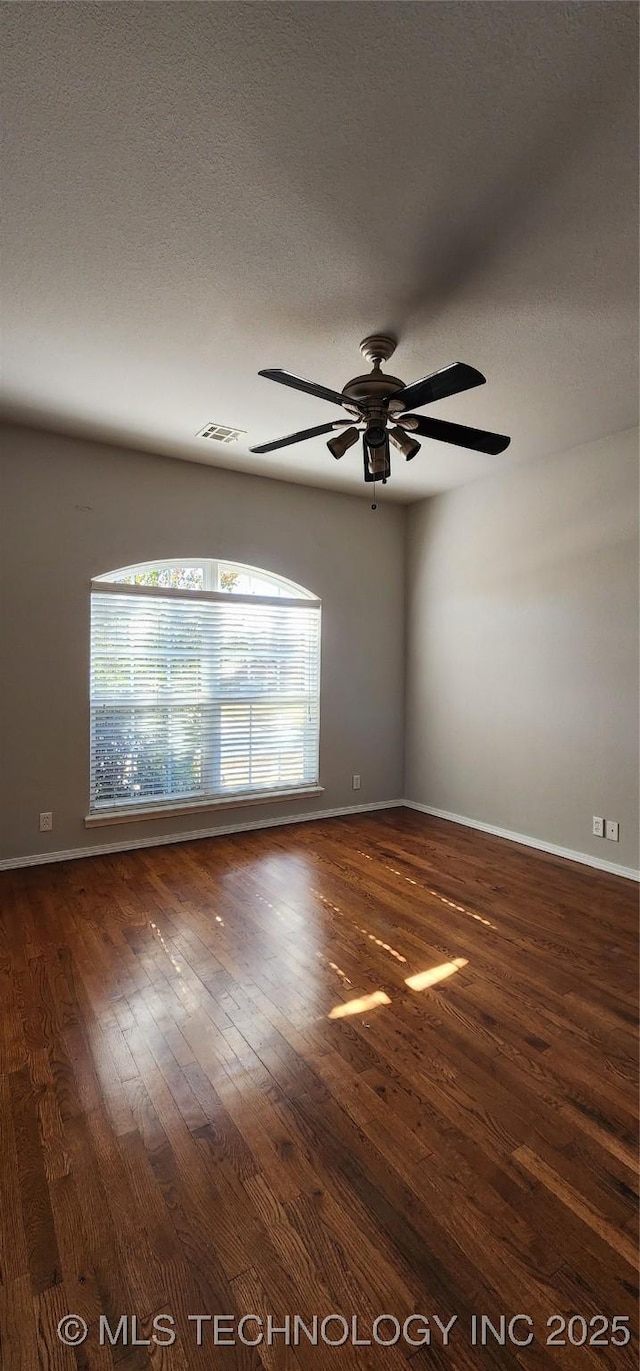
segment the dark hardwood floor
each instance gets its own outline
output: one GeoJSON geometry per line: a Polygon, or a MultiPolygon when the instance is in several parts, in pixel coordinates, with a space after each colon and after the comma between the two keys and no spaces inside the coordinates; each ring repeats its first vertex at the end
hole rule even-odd
{"type": "MultiPolygon", "coordinates": [[[[628,882],[402,809],[2,873],[0,882],[0,1322],[6,1371],[58,1368],[259,1368],[465,1371],[469,1368],[632,1367],[637,1361],[636,1158],[637,887],[628,882]],[[479,1342],[482,1314],[497,1327],[519,1313],[533,1320],[531,1344],[479,1342]],[[293,1320],[332,1315],[358,1319],[359,1345],[327,1346],[345,1334],[338,1318],[325,1324],[315,1345],[293,1320]],[[89,1336],[74,1350],[61,1343],[55,1328],[67,1313],[85,1319],[89,1336]],[[399,1320],[400,1339],[386,1348],[372,1340],[373,1321],[384,1313],[399,1320]],[[234,1315],[217,1329],[237,1346],[214,1345],[213,1323],[188,1322],[189,1314],[234,1315]],[[98,1340],[101,1314],[113,1332],[125,1314],[128,1344],[98,1340]],[[431,1343],[419,1346],[421,1320],[402,1325],[415,1312],[428,1317],[431,1343]],[[175,1319],[173,1346],[161,1346],[172,1325],[152,1320],[161,1313],[175,1319]],[[243,1313],[263,1317],[263,1342],[257,1323],[236,1324],[243,1313]],[[457,1315],[446,1347],[439,1329],[457,1315]],[[267,1315],[290,1335],[268,1332],[267,1315]]],[[[396,1327],[388,1318],[376,1334],[390,1342],[396,1327]]],[[[511,1330],[521,1343],[532,1327],[521,1320],[511,1330]]]]}

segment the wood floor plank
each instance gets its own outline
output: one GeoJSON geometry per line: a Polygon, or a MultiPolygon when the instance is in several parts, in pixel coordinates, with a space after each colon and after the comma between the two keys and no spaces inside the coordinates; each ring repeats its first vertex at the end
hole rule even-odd
{"type": "Polygon", "coordinates": [[[61,1271],[43,1150],[38,1126],[37,1107],[32,1084],[27,1068],[9,1075],[9,1093],[15,1140],[23,1224],[33,1293],[39,1295],[61,1280],[61,1271]]]}
{"type": "Polygon", "coordinates": [[[33,1371],[39,1364],[36,1313],[33,1302],[30,1276],[26,1275],[0,1284],[0,1364],[9,1368],[13,1371],[33,1371]]]}
{"type": "Polygon", "coordinates": [[[638,1253],[636,1245],[618,1228],[599,1213],[553,1170],[546,1162],[527,1147],[523,1146],[514,1151],[514,1158],[530,1172],[545,1187],[595,1232],[635,1270],[638,1253]]]}
{"type": "Polygon", "coordinates": [[[11,1101],[9,1077],[0,1075],[0,1286],[6,1286],[28,1275],[29,1269],[29,1260],[22,1205],[22,1186],[17,1157],[15,1132],[11,1110],[11,1101]]]}
{"type": "Polygon", "coordinates": [[[636,1363],[637,1346],[551,1350],[539,1334],[530,1348],[470,1344],[471,1316],[529,1313],[543,1332],[550,1314],[629,1318],[637,1340],[637,890],[630,882],[409,811],[398,809],[0,873],[0,1326],[5,1364],[16,1371],[118,1367],[120,1371],[206,1371],[225,1364],[243,1371],[321,1371],[337,1366],[356,1370],[545,1371],[554,1366],[622,1371],[636,1363]],[[361,1332],[385,1311],[399,1318],[459,1316],[455,1343],[343,1346],[236,1345],[229,1355],[205,1337],[198,1347],[189,1314],[358,1316],[361,1332]],[[146,1338],[159,1311],[175,1318],[176,1346],[98,1346],[98,1320],[136,1314],[146,1338]],[[66,1312],[83,1316],[90,1330],[82,1351],[67,1352],[55,1332],[66,1312]]]}

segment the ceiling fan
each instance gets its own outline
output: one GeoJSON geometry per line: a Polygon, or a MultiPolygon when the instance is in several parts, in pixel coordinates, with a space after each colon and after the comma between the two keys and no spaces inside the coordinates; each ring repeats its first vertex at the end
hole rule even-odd
{"type": "Polygon", "coordinates": [[[422,447],[413,435],[419,435],[492,455],[504,452],[511,440],[507,436],[407,412],[415,406],[423,406],[484,383],[486,379],[478,370],[458,361],[408,386],[400,379],[382,372],[381,363],[389,359],[396,349],[396,339],[386,334],[375,334],[363,339],[359,349],[372,366],[372,371],[349,381],[340,392],[296,376],[280,368],[261,370],[259,375],[342,406],[351,418],[331,421],[252,448],[251,453],[265,453],[339,429],[344,430],[326,443],[335,459],[340,459],[363,433],[364,481],[386,483],[391,473],[390,441],[410,462],[422,447]]]}

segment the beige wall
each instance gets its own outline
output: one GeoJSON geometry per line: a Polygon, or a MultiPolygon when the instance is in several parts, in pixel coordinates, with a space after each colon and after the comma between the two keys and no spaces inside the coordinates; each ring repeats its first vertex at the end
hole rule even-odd
{"type": "Polygon", "coordinates": [[[5,429],[2,456],[2,724],[0,784],[0,859],[115,843],[401,797],[630,867],[637,867],[638,777],[637,433],[626,433],[498,474],[410,507],[382,506],[374,516],[365,500],[17,428],[5,429]],[[218,556],[266,567],[313,589],[323,600],[321,780],[326,792],[316,799],[84,830],[88,803],[88,667],[89,585],[92,575],[136,561],[189,554],[218,556]],[[593,813],[621,822],[619,845],[590,836],[593,813]],[[38,833],[39,811],[54,812],[54,832],[38,833]],[[406,662],[403,623],[405,516],[407,585],[406,662]],[[361,792],[351,790],[351,773],[362,775],[361,792]],[[407,729],[403,733],[405,663],[407,729]],[[407,761],[403,788],[403,742],[407,761]]]}
{"type": "Polygon", "coordinates": [[[404,508],[383,505],[373,514],[366,500],[17,428],[4,430],[2,452],[2,631],[1,858],[81,848],[158,834],[188,831],[397,798],[402,796],[403,728],[403,638],[404,508]],[[132,562],[183,555],[218,556],[267,568],[311,589],[323,600],[320,779],[326,793],[316,798],[87,830],[82,822],[88,807],[88,760],[89,584],[92,576],[132,562]],[[38,833],[39,812],[54,811],[53,833],[38,833]],[[351,774],[361,773],[362,790],[351,791],[351,774]]]}
{"type": "Polygon", "coordinates": [[[638,868],[638,433],[633,430],[495,475],[412,506],[408,514],[407,569],[406,797],[414,801],[633,868],[638,868]],[[620,844],[591,836],[593,814],[620,821],[620,844]]]}

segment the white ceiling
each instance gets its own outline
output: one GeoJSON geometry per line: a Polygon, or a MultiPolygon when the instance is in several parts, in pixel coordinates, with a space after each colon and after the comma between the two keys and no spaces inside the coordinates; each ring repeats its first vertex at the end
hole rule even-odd
{"type": "Polygon", "coordinates": [[[407,382],[458,359],[482,369],[489,384],[433,406],[428,414],[512,434],[511,448],[496,459],[427,441],[410,467],[396,453],[387,497],[408,501],[518,461],[554,452],[637,423],[636,174],[636,5],[629,3],[459,3],[21,3],[5,5],[5,199],[4,383],[6,412],[36,425],[105,439],[182,458],[366,494],[358,447],[336,463],[321,438],[268,456],[249,456],[248,446],[340,416],[328,404],[258,378],[260,367],[281,366],[337,389],[366,368],[357,347],[365,333],[393,327],[401,339],[389,369],[407,382]],[[248,431],[248,438],[229,447],[193,437],[209,419],[248,431]]]}

